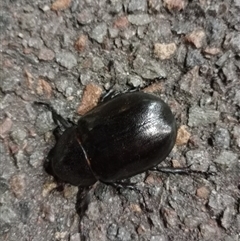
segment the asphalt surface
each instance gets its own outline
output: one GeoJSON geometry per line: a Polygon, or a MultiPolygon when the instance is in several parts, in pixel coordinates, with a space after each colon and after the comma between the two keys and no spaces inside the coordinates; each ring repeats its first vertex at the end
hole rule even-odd
{"type": "MultiPolygon", "coordinates": [[[[240,84],[240,0],[211,1],[201,0],[197,1],[149,0],[110,1],[77,0],[47,1],[7,0],[1,2],[0,13],[0,36],[1,42],[0,61],[0,196],[0,240],[18,241],[75,240],[110,240],[117,241],[140,240],[160,241],[213,240],[240,241],[240,84]],[[61,188],[42,166],[55,142],[52,132],[55,127],[50,111],[43,107],[35,105],[33,101],[43,101],[51,104],[59,114],[73,122],[78,120],[85,87],[90,85],[101,87],[102,94],[111,88],[118,91],[148,86],[147,91],[159,96],[169,104],[175,116],[180,130],[176,145],[167,159],[159,166],[191,166],[191,169],[215,174],[213,175],[174,175],[151,172],[141,174],[132,178],[130,182],[137,182],[137,187],[142,190],[146,204],[145,209],[143,197],[134,191],[128,189],[116,190],[112,187],[98,183],[89,191],[89,204],[85,214],[80,217],[77,212],[80,204],[77,200],[78,188],[65,184],[61,188]]],[[[88,98],[91,92],[85,92],[86,104],[96,97],[88,98]]],[[[99,91],[93,89],[93,96],[99,91]]]]}

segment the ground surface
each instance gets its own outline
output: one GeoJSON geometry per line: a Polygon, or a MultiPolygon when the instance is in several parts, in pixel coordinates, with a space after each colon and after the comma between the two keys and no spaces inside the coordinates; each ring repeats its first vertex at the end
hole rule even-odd
{"type": "Polygon", "coordinates": [[[87,240],[114,240],[118,241],[137,240],[165,241],[170,240],[220,240],[235,241],[239,240],[240,226],[240,197],[239,193],[240,177],[239,159],[240,153],[240,0],[209,1],[205,0],[188,1],[152,0],[101,1],[85,0],[59,1],[53,5],[51,1],[6,0],[1,2],[0,14],[1,48],[0,113],[1,133],[0,148],[1,153],[0,168],[0,240],[18,241],[79,240],[79,217],[76,212],[76,204],[77,188],[66,185],[63,191],[55,191],[56,182],[43,170],[43,163],[54,142],[52,131],[54,127],[50,112],[44,108],[33,105],[33,101],[40,100],[49,101],[60,114],[74,121],[78,118],[76,111],[81,101],[84,86],[90,83],[98,84],[104,91],[112,87],[118,91],[132,86],[139,87],[151,82],[157,83],[153,89],[154,93],[162,97],[171,107],[182,130],[182,136],[168,158],[162,165],[186,166],[192,164],[191,169],[216,172],[214,176],[193,175],[185,176],[150,173],[138,175],[132,179],[143,190],[147,205],[148,212],[141,209],[143,201],[140,195],[130,190],[122,190],[120,195],[111,187],[99,184],[90,193],[90,204],[81,223],[81,229],[87,240]]]}

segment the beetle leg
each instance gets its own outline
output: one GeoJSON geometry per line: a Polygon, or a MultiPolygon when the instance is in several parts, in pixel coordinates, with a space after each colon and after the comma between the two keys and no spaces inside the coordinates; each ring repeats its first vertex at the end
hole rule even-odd
{"type": "Polygon", "coordinates": [[[103,94],[100,99],[100,102],[105,102],[110,100],[111,99],[112,99],[121,94],[128,93],[130,93],[138,91],[142,88],[139,87],[132,87],[134,88],[129,88],[122,91],[117,91],[112,88],[110,88],[110,90],[103,94]]]}
{"type": "Polygon", "coordinates": [[[52,176],[57,180],[58,180],[57,176],[54,173],[52,167],[52,165],[51,161],[54,155],[54,148],[52,148],[49,152],[46,159],[45,160],[43,164],[45,170],[48,174],[52,176]]]}
{"type": "Polygon", "coordinates": [[[73,126],[73,122],[72,124],[71,122],[64,119],[61,115],[57,114],[56,110],[48,103],[43,102],[39,102],[35,101],[34,104],[38,105],[42,105],[46,106],[49,111],[51,111],[53,120],[54,122],[57,126],[61,126],[65,128],[66,129],[73,126]]]}
{"type": "Polygon", "coordinates": [[[91,190],[92,186],[88,187],[79,187],[77,195],[76,207],[76,211],[79,216],[79,231],[81,240],[86,240],[86,235],[83,229],[82,224],[82,219],[88,207],[89,201],[90,203],[90,198],[89,191],[91,190]]]}
{"type": "Polygon", "coordinates": [[[100,101],[98,102],[102,103],[100,102],[105,102],[121,94],[127,93],[138,92],[136,91],[141,91],[150,86],[157,81],[155,79],[151,81],[148,81],[142,86],[135,87],[133,86],[126,89],[122,91],[118,91],[113,89],[113,85],[111,86],[109,90],[100,97],[100,101]]]}
{"type": "Polygon", "coordinates": [[[179,174],[188,174],[191,172],[189,171],[193,171],[188,167],[179,168],[167,167],[155,167],[151,169],[148,170],[153,171],[155,171],[164,173],[179,174]]]}
{"type": "Polygon", "coordinates": [[[58,125],[53,131],[53,134],[57,142],[57,139],[58,141],[61,135],[62,135],[63,131],[58,125]]]}
{"type": "Polygon", "coordinates": [[[191,165],[188,165],[190,166],[180,168],[166,167],[155,167],[151,169],[148,170],[153,171],[155,171],[164,173],[179,174],[183,175],[196,174],[201,174],[206,176],[207,178],[210,175],[214,175],[214,173],[212,172],[205,171],[207,172],[195,170],[190,169],[191,165]]]}
{"type": "Polygon", "coordinates": [[[106,102],[111,99],[115,97],[121,93],[117,91],[115,91],[115,90],[111,88],[111,89],[102,95],[99,102],[106,102]]]}
{"type": "Polygon", "coordinates": [[[118,190],[123,189],[121,188],[126,188],[131,190],[135,190],[136,188],[136,183],[126,182],[116,182],[114,183],[103,183],[105,184],[113,187],[118,190]]]}
{"type": "Polygon", "coordinates": [[[53,120],[54,122],[57,126],[53,132],[53,133],[55,137],[57,141],[59,138],[66,129],[72,127],[74,125],[73,123],[69,121],[64,119],[61,115],[57,114],[57,113],[54,109],[49,103],[41,102],[36,102],[35,100],[34,104],[38,105],[42,105],[46,106],[49,111],[51,111],[53,120]]]}
{"type": "Polygon", "coordinates": [[[76,209],[78,214],[81,217],[79,218],[83,217],[84,214],[87,209],[88,205],[90,201],[90,197],[89,192],[92,187],[85,187],[81,188],[79,187],[77,195],[76,209]]]}

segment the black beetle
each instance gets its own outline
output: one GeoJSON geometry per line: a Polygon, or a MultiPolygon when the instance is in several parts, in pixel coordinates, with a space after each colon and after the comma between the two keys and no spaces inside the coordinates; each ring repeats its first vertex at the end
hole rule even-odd
{"type": "Polygon", "coordinates": [[[141,92],[128,93],[120,94],[109,100],[102,103],[80,118],[77,125],[67,128],[57,141],[54,147],[50,152],[48,157],[52,175],[65,182],[82,187],[92,186],[96,181],[110,184],[133,176],[148,170],[156,166],[167,157],[175,144],[177,132],[177,128],[175,119],[168,105],[159,98],[153,95],[141,92]]]}

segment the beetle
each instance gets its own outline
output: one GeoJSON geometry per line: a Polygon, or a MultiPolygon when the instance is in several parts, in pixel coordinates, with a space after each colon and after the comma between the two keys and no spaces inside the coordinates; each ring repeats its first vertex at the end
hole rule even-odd
{"type": "MultiPolygon", "coordinates": [[[[131,92],[129,93],[123,93],[101,103],[79,119],[77,124],[70,127],[61,118],[60,122],[67,127],[54,146],[49,153],[48,158],[48,169],[53,176],[62,181],[81,187],[87,187],[92,185],[98,181],[108,184],[116,183],[123,180],[144,172],[155,167],[167,157],[171,151],[175,143],[177,134],[177,127],[175,118],[168,105],[158,97],[144,92],[131,92]]],[[[55,117],[59,117],[55,112],[55,117]]]]}

